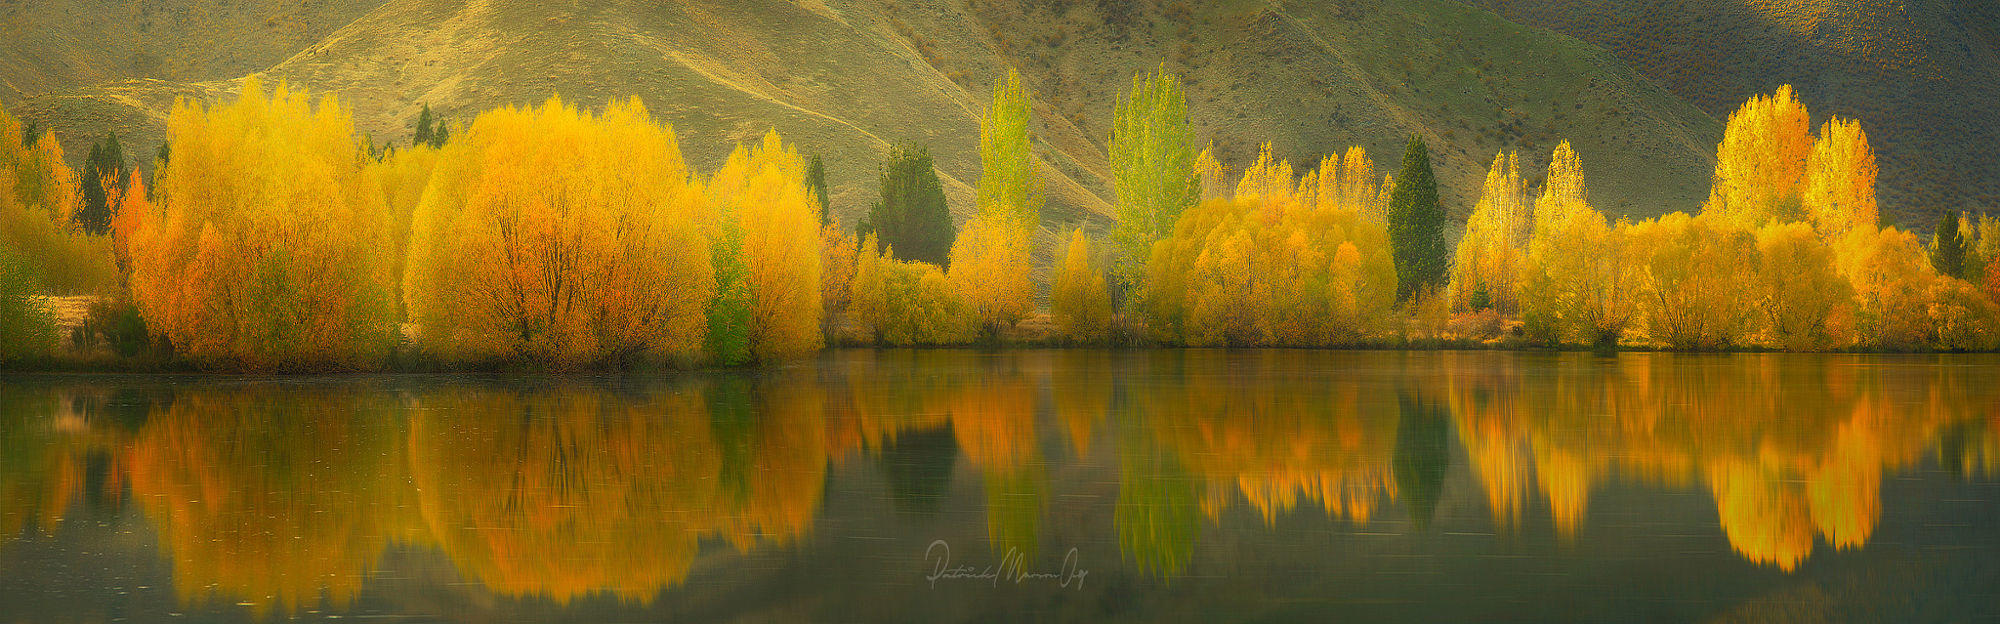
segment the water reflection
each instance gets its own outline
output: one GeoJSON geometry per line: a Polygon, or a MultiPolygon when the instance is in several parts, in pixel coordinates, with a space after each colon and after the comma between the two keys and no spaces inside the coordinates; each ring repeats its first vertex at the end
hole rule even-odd
{"type": "Polygon", "coordinates": [[[847,466],[879,473],[888,510],[913,518],[938,518],[961,465],[980,488],[989,550],[1043,559],[1063,464],[1094,457],[1115,468],[1116,500],[1109,535],[1132,570],[1169,579],[1188,568],[1202,539],[1240,505],[1268,526],[1307,509],[1354,528],[1393,517],[1401,530],[1425,532],[1456,472],[1467,474],[1500,534],[1525,530],[1536,508],[1565,540],[1590,530],[1592,493],[1613,483],[1664,491],[1706,491],[1727,544],[1748,561],[1792,571],[1822,542],[1840,550],[1865,547],[1882,517],[1882,481],[1933,456],[1966,478],[1992,479],[2000,459],[2000,391],[1987,382],[1991,363],[1954,357],[1586,355],[1468,353],[1172,352],[833,352],[816,365],[783,370],[641,381],[426,378],[258,381],[57,378],[0,383],[0,531],[14,540],[53,534],[77,505],[131,505],[153,524],[183,604],[242,603],[261,615],[348,604],[392,545],[435,550],[492,594],[564,603],[598,594],[641,605],[685,581],[705,553],[779,551],[812,540],[830,472],[847,466]]]}

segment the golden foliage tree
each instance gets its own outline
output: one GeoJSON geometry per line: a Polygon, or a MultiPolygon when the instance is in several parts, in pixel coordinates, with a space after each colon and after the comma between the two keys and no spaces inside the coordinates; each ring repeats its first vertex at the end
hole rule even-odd
{"type": "Polygon", "coordinates": [[[1518,309],[1514,287],[1518,282],[1530,225],[1529,203],[1525,184],[1520,174],[1517,154],[1509,152],[1496,155],[1485,180],[1481,196],[1467,221],[1466,229],[1456,249],[1448,291],[1453,307],[1476,311],[1487,308],[1510,314],[1518,309]]]}
{"type": "Polygon", "coordinates": [[[952,246],[949,274],[951,284],[982,334],[989,339],[996,337],[1001,329],[1017,322],[1034,309],[1035,288],[1032,280],[1031,233],[1026,226],[1008,217],[996,215],[981,215],[966,223],[952,246]]]}
{"type": "Polygon", "coordinates": [[[1387,250],[1387,231],[1381,222],[1366,218],[1353,203],[1323,192],[1328,176],[1341,181],[1340,172],[1319,171],[1294,181],[1291,165],[1271,156],[1267,145],[1239,182],[1235,199],[1206,201],[1183,215],[1173,235],[1155,244],[1143,296],[1149,331],[1160,340],[1197,345],[1318,345],[1351,344],[1382,324],[1395,297],[1394,269],[1387,250]]]}
{"type": "Polygon", "coordinates": [[[6,270],[20,274],[20,283],[35,294],[103,294],[119,287],[109,238],[89,235],[76,226],[73,216],[81,202],[78,175],[67,166],[61,145],[53,135],[44,134],[31,144],[23,142],[20,122],[0,109],[0,255],[9,256],[6,270]]]}
{"type": "Polygon", "coordinates": [[[841,226],[836,219],[829,219],[820,232],[820,244],[822,269],[821,296],[822,307],[821,322],[823,341],[830,344],[835,341],[839,321],[849,308],[858,255],[859,242],[851,232],[841,226]]]}
{"type": "Polygon", "coordinates": [[[211,107],[184,101],[177,103],[166,124],[175,150],[156,177],[156,206],[130,238],[132,297],[152,330],[169,338],[180,353],[199,359],[237,361],[253,366],[306,365],[367,366],[382,359],[395,337],[393,257],[384,251],[395,247],[379,189],[365,182],[365,155],[354,137],[350,113],[331,95],[314,105],[307,94],[281,84],[267,96],[260,79],[245,79],[240,97],[232,105],[211,107]]]}
{"type": "Polygon", "coordinates": [[[501,108],[478,115],[463,137],[444,146],[428,190],[414,210],[405,298],[422,344],[445,355],[464,358],[522,358],[563,367],[637,355],[683,362],[695,358],[704,337],[703,306],[716,288],[706,243],[694,222],[704,207],[702,191],[690,179],[671,128],[655,123],[638,99],[611,103],[600,116],[553,98],[538,108],[501,108]]]}
{"type": "Polygon", "coordinates": [[[1841,241],[1836,252],[1839,271],[1852,286],[1856,296],[1857,327],[1865,343],[1878,348],[1904,350],[1924,346],[1928,332],[1929,294],[1937,277],[1931,270],[1924,250],[1914,234],[1890,227],[1886,228],[1858,228],[1849,232],[1841,241]]]}
{"type": "Polygon", "coordinates": [[[900,346],[958,344],[970,340],[972,320],[954,285],[938,267],[929,263],[896,260],[888,248],[879,248],[874,233],[865,237],[858,250],[849,298],[849,315],[876,344],[900,346]]]}
{"type": "Polygon", "coordinates": [[[1632,295],[1636,288],[1636,273],[1628,256],[1624,223],[1615,227],[1587,203],[1580,162],[1566,141],[1556,148],[1542,194],[1534,204],[1534,220],[1518,296],[1526,329],[1534,339],[1548,342],[1569,341],[1603,345],[1615,344],[1635,314],[1632,295]]]}
{"type": "Polygon", "coordinates": [[[1875,189],[1877,173],[1875,158],[1865,133],[1858,122],[1834,117],[1823,125],[1808,157],[1802,199],[1805,214],[1823,238],[1836,241],[1853,229],[1862,227],[1877,228],[1879,219],[1875,189]]]}
{"type": "Polygon", "coordinates": [[[1814,149],[1809,116],[1805,106],[1797,100],[1791,86],[1785,85],[1771,95],[1754,97],[1732,114],[1727,123],[1723,140],[1718,147],[1714,183],[1703,211],[1715,211],[1725,219],[1742,227],[1754,228],[1771,221],[1795,221],[1804,218],[1801,202],[1809,155],[1814,149]]]}
{"type": "Polygon", "coordinates": [[[1756,231],[1759,263],[1753,278],[1752,303],[1763,315],[1761,326],[1767,345],[1791,351],[1813,351],[1844,347],[1852,342],[1854,290],[1837,270],[1834,250],[1811,226],[1801,223],[1767,225],[1756,231]]]}
{"type": "Polygon", "coordinates": [[[1677,212],[1633,225],[1626,232],[1630,255],[1638,273],[1637,311],[1650,339],[1676,349],[1723,349],[1739,345],[1750,331],[1754,317],[1749,296],[1757,250],[1754,235],[1718,222],[1714,215],[1694,217],[1677,212]]]}
{"type": "Polygon", "coordinates": [[[1018,72],[1011,69],[1006,79],[996,82],[993,100],[982,121],[980,140],[982,175],[977,186],[978,212],[965,224],[951,248],[949,277],[982,331],[990,339],[1034,309],[1036,292],[1030,277],[1033,234],[1045,201],[1044,184],[1033,162],[1030,96],[1021,84],[1018,72]]]}
{"type": "Polygon", "coordinates": [[[752,146],[739,145],[712,178],[709,187],[711,207],[710,230],[731,226],[741,233],[740,260],[745,269],[744,286],[747,290],[748,316],[747,337],[750,356],[762,361],[782,360],[817,351],[824,345],[821,324],[823,305],[819,204],[805,180],[806,161],[773,130],[752,146]]]}
{"type": "Polygon", "coordinates": [[[1072,232],[1067,248],[1058,263],[1059,269],[1051,296],[1051,309],[1061,335],[1070,340],[1080,342],[1102,341],[1109,336],[1111,317],[1111,303],[1104,275],[1093,258],[1089,238],[1079,227],[1072,232]]]}

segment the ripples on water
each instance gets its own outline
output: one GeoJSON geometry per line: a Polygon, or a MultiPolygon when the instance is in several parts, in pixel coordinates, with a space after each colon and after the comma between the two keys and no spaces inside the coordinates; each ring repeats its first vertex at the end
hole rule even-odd
{"type": "Polygon", "coordinates": [[[1384,618],[1423,620],[1661,619],[1956,620],[2000,617],[2000,357],[1874,356],[1151,351],[844,351],[781,370],[634,379],[25,377],[0,384],[0,621],[176,621],[388,616],[414,620],[1178,620],[1384,618]],[[974,578],[939,577],[939,542],[974,578]]]}

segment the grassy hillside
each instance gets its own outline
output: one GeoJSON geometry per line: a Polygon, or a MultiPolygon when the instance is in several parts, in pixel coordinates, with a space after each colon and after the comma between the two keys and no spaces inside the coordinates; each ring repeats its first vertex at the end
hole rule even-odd
{"type": "Polygon", "coordinates": [[[186,82],[233,78],[271,66],[382,4],[382,0],[0,0],[0,71],[0,106],[16,107],[26,98],[67,93],[81,87],[113,81],[148,78],[186,82]]]}
{"type": "Polygon", "coordinates": [[[1819,123],[1832,114],[1860,119],[1879,153],[1884,219],[1928,230],[1940,209],[2000,210],[2000,159],[1993,158],[2000,143],[2000,109],[1987,104],[2000,89],[2000,4],[1981,0],[1467,0],[1520,22],[1546,27],[1603,46],[1656,81],[1716,117],[1724,117],[1750,95],[1769,92],[1780,84],[1794,84],[1819,123]]]}
{"type": "MultiPolygon", "coordinates": [[[[1366,145],[1382,169],[1393,168],[1405,137],[1414,132],[1430,142],[1446,202],[1461,216],[1471,207],[1486,165],[1498,149],[1522,149],[1527,165],[1539,167],[1559,139],[1570,138],[1583,156],[1594,200],[1611,213],[1647,215],[1693,207],[1705,193],[1721,124],[1596,47],[1447,0],[1333,0],[1272,3],[1127,2],[1061,3],[1032,0],[800,0],[543,2],[523,0],[391,0],[268,68],[270,75],[348,99],[363,130],[379,137],[406,137],[422,103],[463,120],[483,108],[540,101],[553,93],[595,107],[611,97],[637,94],[676,127],[692,164],[703,169],[717,166],[732,144],[775,127],[805,150],[826,156],[835,212],[850,223],[876,199],[875,168],[891,143],[913,139],[931,145],[957,215],[969,213],[978,172],[977,123],[995,77],[1017,66],[1036,95],[1040,157],[1051,195],[1045,232],[1106,219],[1113,199],[1104,151],[1113,106],[1136,72],[1162,64],[1187,76],[1193,121],[1231,166],[1246,163],[1263,140],[1297,164],[1354,144],[1366,145]]],[[[116,127],[148,150],[175,95],[218,96],[234,89],[233,81],[124,81],[33,99],[25,113],[77,142],[116,127]]]]}

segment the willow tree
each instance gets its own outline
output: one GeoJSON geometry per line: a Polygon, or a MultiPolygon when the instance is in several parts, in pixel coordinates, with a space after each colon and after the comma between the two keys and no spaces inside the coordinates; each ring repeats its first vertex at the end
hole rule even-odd
{"type": "Polygon", "coordinates": [[[1011,69],[1006,79],[996,82],[993,100],[982,121],[980,140],[982,174],[977,187],[978,211],[951,246],[949,278],[989,339],[1024,316],[1036,305],[1031,262],[1032,234],[1045,201],[1044,185],[1033,163],[1030,96],[1021,84],[1018,72],[1011,69]]]}
{"type": "Polygon", "coordinates": [[[1098,269],[1092,255],[1089,238],[1079,227],[1071,233],[1066,250],[1058,262],[1058,271],[1051,295],[1051,311],[1062,335],[1072,341],[1085,342],[1102,340],[1108,336],[1111,317],[1111,304],[1104,273],[1098,269]]]}
{"type": "Polygon", "coordinates": [[[823,308],[822,280],[824,276],[817,203],[806,182],[806,161],[773,130],[758,143],[738,146],[708,185],[712,220],[741,233],[740,260],[744,269],[742,286],[747,306],[747,333],[749,355],[760,361],[780,360],[815,352],[824,345],[821,323],[823,308]]]}
{"type": "Polygon", "coordinates": [[[132,295],[149,328],[169,338],[179,352],[197,359],[232,361],[259,367],[303,365],[367,366],[383,357],[396,339],[393,258],[382,251],[395,248],[380,190],[366,181],[365,162],[347,109],[331,95],[314,105],[307,94],[280,84],[268,97],[259,78],[246,79],[235,103],[214,107],[179,101],[166,122],[175,151],[156,176],[156,207],[130,239],[132,295]]]}
{"type": "Polygon", "coordinates": [[[119,286],[108,239],[85,232],[75,222],[84,187],[74,171],[67,166],[65,152],[55,137],[46,134],[25,143],[19,122],[0,109],[0,159],[0,252],[14,256],[14,267],[34,294],[101,294],[119,286]]]}
{"type": "Polygon", "coordinates": [[[1176,218],[1200,198],[1200,183],[1195,170],[1198,148],[1188,120],[1186,99],[1180,78],[1165,71],[1164,65],[1157,70],[1135,76],[1129,97],[1116,105],[1109,154],[1117,199],[1118,226],[1113,236],[1120,250],[1117,275],[1128,284],[1137,280],[1154,242],[1170,234],[1176,218]]]}
{"type": "Polygon", "coordinates": [[[1574,341],[1599,345],[1615,345],[1635,313],[1633,303],[1636,280],[1628,255],[1624,227],[1615,227],[1588,204],[1579,158],[1566,141],[1554,151],[1544,189],[1534,205],[1534,219],[1518,294],[1523,320],[1531,337],[1545,342],[1574,341]]]}
{"type": "MultiPolygon", "coordinates": [[[[446,144],[428,190],[415,209],[404,292],[421,344],[450,358],[517,358],[560,367],[631,358],[688,361],[696,357],[705,334],[703,307],[716,288],[707,243],[694,222],[706,207],[699,185],[691,182],[672,128],[656,123],[637,98],[610,104],[600,116],[553,98],[537,108],[500,108],[477,116],[462,139],[446,144]]],[[[817,254],[810,243],[802,251],[817,254]]]]}

